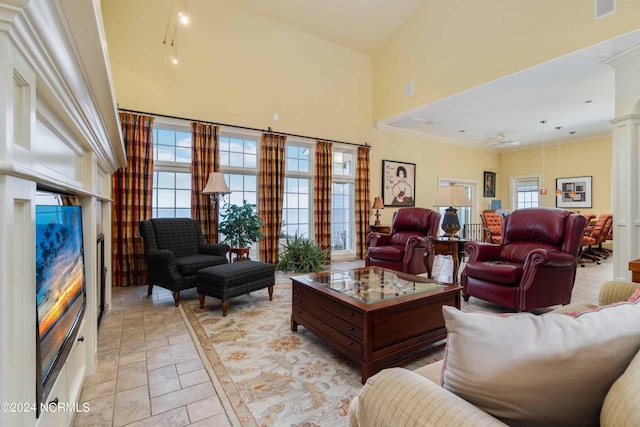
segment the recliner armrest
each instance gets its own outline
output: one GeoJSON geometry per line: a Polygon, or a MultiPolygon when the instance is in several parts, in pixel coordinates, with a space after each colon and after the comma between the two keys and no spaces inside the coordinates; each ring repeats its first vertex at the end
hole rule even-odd
{"type": "Polygon", "coordinates": [[[491,243],[484,242],[470,241],[465,245],[465,251],[469,254],[469,258],[468,262],[477,261],[481,262],[484,261],[496,260],[500,258],[500,255],[502,250],[502,246],[491,243]]]}
{"type": "Polygon", "coordinates": [[[368,240],[369,246],[386,246],[391,244],[391,235],[387,234],[384,234],[376,232],[371,232],[368,236],[368,240]]]}
{"type": "Polygon", "coordinates": [[[547,267],[558,268],[571,267],[575,266],[577,262],[576,257],[565,252],[549,250],[541,248],[539,248],[530,252],[527,256],[525,260],[524,268],[527,269],[529,265],[533,264],[547,267]]]}
{"type": "Polygon", "coordinates": [[[220,243],[210,244],[212,243],[199,243],[199,253],[207,254],[209,255],[226,256],[230,249],[230,246],[226,244],[220,243]]]}

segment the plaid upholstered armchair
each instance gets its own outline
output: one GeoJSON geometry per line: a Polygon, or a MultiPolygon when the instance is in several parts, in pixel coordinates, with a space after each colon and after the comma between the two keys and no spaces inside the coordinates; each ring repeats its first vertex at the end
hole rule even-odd
{"type": "Polygon", "coordinates": [[[226,254],[229,250],[229,246],[225,244],[208,244],[204,239],[198,221],[186,218],[162,218],[142,221],[139,225],[140,233],[144,240],[145,260],[147,265],[148,283],[148,295],[152,294],[153,285],[157,285],[173,292],[176,307],[179,303],[181,290],[195,287],[198,270],[227,262],[226,254]]]}

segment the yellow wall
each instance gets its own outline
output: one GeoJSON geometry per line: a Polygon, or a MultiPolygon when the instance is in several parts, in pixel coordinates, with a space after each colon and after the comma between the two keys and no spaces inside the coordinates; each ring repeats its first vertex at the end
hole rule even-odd
{"type": "MultiPolygon", "coordinates": [[[[375,67],[371,57],[213,0],[190,3],[191,26],[179,32],[179,66],[169,63],[170,48],[162,44],[170,2],[151,0],[111,0],[101,2],[118,105],[123,108],[258,128],[270,127],[285,132],[372,145],[371,198],[381,194],[381,168],[383,159],[415,163],[417,168],[416,206],[430,207],[439,179],[457,179],[477,183],[478,194],[482,188],[483,171],[498,172],[496,199],[503,199],[503,207],[509,208],[509,176],[540,172],[539,150],[530,150],[503,155],[444,144],[407,135],[376,131],[372,125],[374,94],[377,114],[388,115],[469,87],[609,37],[630,27],[630,18],[640,7],[632,7],[630,0],[618,0],[618,13],[595,24],[587,19],[587,10],[576,0],[568,0],[561,5],[548,1],[514,5],[504,1],[482,6],[467,0],[464,6],[444,0],[431,0],[425,3],[400,31],[375,57],[375,67]],[[402,87],[409,78],[415,81],[416,95],[408,99],[396,96],[394,86],[402,87]],[[558,38],[559,16],[564,16],[576,31],[558,38]],[[485,10],[506,10],[509,19],[486,16],[485,10]],[[527,35],[513,33],[513,37],[500,37],[511,28],[525,28],[527,35]],[[492,45],[491,49],[478,49],[478,45],[492,45]],[[587,29],[598,29],[593,34],[585,35],[587,29]],[[619,30],[613,30],[611,22],[619,24],[619,30]],[[273,113],[279,113],[279,121],[273,121],[273,113]]],[[[561,146],[562,176],[594,175],[594,211],[611,210],[609,197],[611,152],[610,140],[561,146]]],[[[546,187],[554,189],[555,152],[547,151],[546,187]]],[[[474,215],[490,207],[490,200],[479,197],[474,202],[474,215]]],[[[389,225],[394,209],[383,210],[382,222],[389,225]]],[[[553,206],[553,198],[547,195],[545,205],[553,206]]]]}
{"type": "Polygon", "coordinates": [[[379,120],[482,84],[632,31],[637,29],[640,21],[640,2],[636,0],[616,0],[616,13],[594,21],[594,0],[547,0],[525,1],[497,0],[482,1],[472,0],[428,0],[409,18],[405,24],[374,56],[374,120],[379,120]],[[409,80],[414,82],[414,94],[410,97],[404,97],[404,87],[409,80]]]}
{"type": "Polygon", "coordinates": [[[193,21],[188,28],[178,30],[180,65],[170,64],[171,48],[162,44],[171,2],[152,0],[111,0],[102,2],[106,34],[117,100],[122,108],[265,129],[270,126],[275,130],[358,143],[366,143],[372,130],[372,66],[371,57],[214,0],[190,2],[188,11],[193,21]],[[279,121],[273,121],[274,112],[279,114],[279,121]]]}
{"type": "MultiPolygon", "coordinates": [[[[541,196],[542,206],[549,207],[555,207],[555,181],[556,177],[592,176],[592,198],[593,204],[591,209],[578,209],[582,213],[592,213],[597,214],[611,212],[611,177],[612,147],[610,138],[605,138],[569,144],[552,145],[545,148],[545,163],[544,184],[548,191],[547,196],[541,196]],[[559,152],[559,164],[557,160],[557,152],[559,152]]],[[[513,201],[510,196],[510,180],[511,176],[536,175],[542,175],[542,148],[537,149],[511,152],[500,155],[497,194],[502,200],[503,209],[511,209],[513,201]]]]}
{"type": "MultiPolygon", "coordinates": [[[[396,133],[376,131],[373,136],[372,145],[373,152],[371,156],[370,184],[372,200],[376,196],[382,196],[382,160],[391,160],[416,164],[416,182],[415,195],[416,206],[432,208],[431,204],[437,190],[440,179],[460,180],[466,182],[474,182],[480,194],[473,201],[473,207],[472,218],[479,218],[479,213],[490,206],[490,200],[482,197],[482,189],[483,171],[497,171],[499,161],[497,153],[475,150],[423,139],[413,136],[396,133]]],[[[388,207],[381,211],[380,221],[384,225],[390,225],[393,213],[398,209],[388,207]]],[[[373,222],[375,218],[373,216],[369,219],[373,222]]]]}

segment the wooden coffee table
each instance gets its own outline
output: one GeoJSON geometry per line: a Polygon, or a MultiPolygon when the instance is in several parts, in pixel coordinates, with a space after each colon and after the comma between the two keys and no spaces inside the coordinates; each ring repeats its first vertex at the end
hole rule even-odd
{"type": "Polygon", "coordinates": [[[386,367],[399,365],[442,347],[447,334],[442,313],[442,306],[448,305],[460,308],[460,287],[453,284],[445,284],[421,277],[375,267],[366,267],[342,272],[325,272],[292,277],[292,302],[291,331],[297,331],[298,324],[303,326],[334,348],[361,366],[363,384],[373,374],[386,367]]]}

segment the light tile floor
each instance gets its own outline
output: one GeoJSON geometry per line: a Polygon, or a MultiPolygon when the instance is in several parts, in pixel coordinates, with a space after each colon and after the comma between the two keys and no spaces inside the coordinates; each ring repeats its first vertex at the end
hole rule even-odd
{"type": "MultiPolygon", "coordinates": [[[[77,414],[73,426],[230,426],[229,422],[217,394],[197,352],[190,335],[169,291],[155,286],[152,297],[147,296],[147,287],[113,288],[111,308],[105,313],[99,332],[97,372],[85,378],[81,400],[90,404],[91,411],[77,414]]],[[[601,283],[612,278],[612,263],[610,258],[600,265],[592,264],[578,269],[572,302],[597,302],[597,294],[601,283]]],[[[435,279],[450,280],[451,262],[449,257],[437,257],[434,266],[435,279]]],[[[472,298],[468,305],[463,302],[463,309],[467,310],[476,308],[494,310],[491,304],[472,298]]],[[[362,261],[334,263],[331,268],[340,270],[362,266],[362,261]]],[[[181,299],[197,299],[197,293],[192,289],[181,293],[181,299]]]]}

